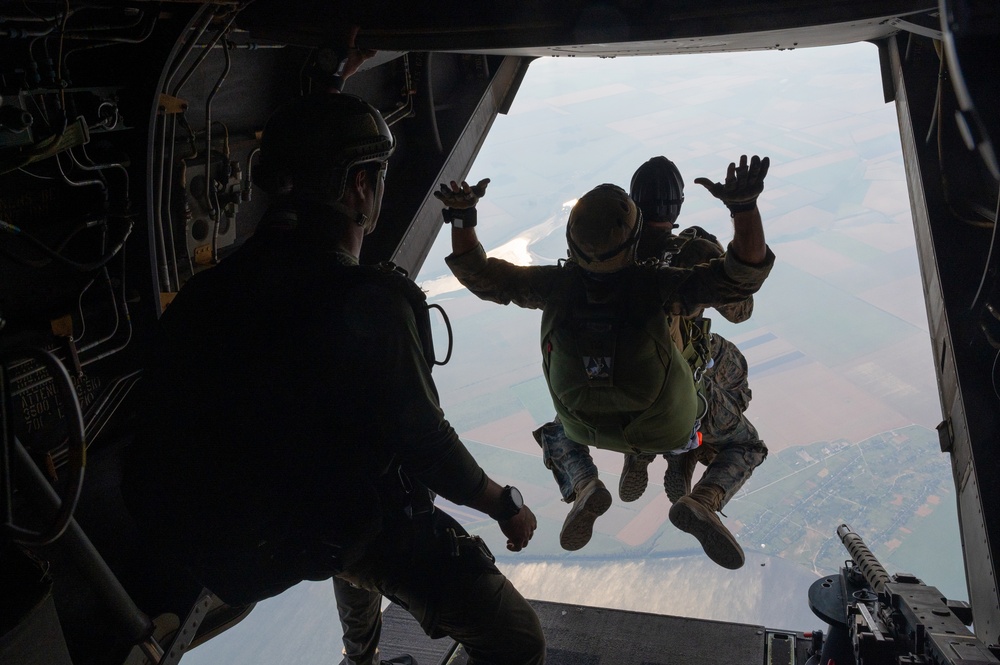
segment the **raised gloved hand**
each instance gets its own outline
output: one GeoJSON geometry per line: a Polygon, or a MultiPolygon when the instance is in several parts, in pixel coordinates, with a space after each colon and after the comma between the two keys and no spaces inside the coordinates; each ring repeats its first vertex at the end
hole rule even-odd
{"type": "Polygon", "coordinates": [[[739,167],[734,163],[729,164],[725,183],[714,182],[704,177],[697,178],[694,182],[702,185],[715,197],[724,203],[733,214],[753,210],[756,205],[757,198],[763,190],[763,182],[769,168],[769,158],[754,155],[748,164],[746,155],[741,155],[739,167]]]}
{"type": "Polygon", "coordinates": [[[474,187],[463,181],[460,185],[454,181],[450,181],[450,186],[442,183],[439,190],[434,192],[434,196],[447,206],[454,209],[465,209],[475,207],[479,199],[484,196],[491,179],[487,178],[479,181],[474,187]]]}

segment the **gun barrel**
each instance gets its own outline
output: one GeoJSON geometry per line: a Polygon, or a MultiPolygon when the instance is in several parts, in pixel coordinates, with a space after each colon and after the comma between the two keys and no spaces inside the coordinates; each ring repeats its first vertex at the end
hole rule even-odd
{"type": "Polygon", "coordinates": [[[871,551],[860,536],[852,531],[848,525],[842,524],[837,528],[837,533],[845,547],[848,551],[855,565],[859,568],[874,592],[878,594],[886,593],[885,585],[891,582],[890,576],[886,570],[871,551]]]}

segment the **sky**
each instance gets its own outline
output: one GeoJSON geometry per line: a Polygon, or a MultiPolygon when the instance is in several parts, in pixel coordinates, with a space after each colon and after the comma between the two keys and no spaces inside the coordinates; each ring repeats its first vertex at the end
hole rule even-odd
{"type": "MultiPolygon", "coordinates": [[[[563,553],[555,542],[565,510],[529,432],[552,416],[539,369],[538,313],[480,302],[459,288],[445,267],[449,234],[442,233],[416,280],[449,314],[456,338],[452,362],[434,371],[445,413],[474,454],[497,482],[517,484],[540,519],[539,533],[522,555],[499,555],[500,567],[529,598],[809,630],[823,627],[806,606],[805,591],[819,576],[835,573],[844,556],[833,534],[838,523],[850,522],[892,572],[905,566],[953,598],[966,598],[949,468],[930,435],[940,415],[894,107],[883,102],[876,48],[868,43],[795,51],[606,59],[539,59],[532,63],[508,114],[497,119],[468,177],[493,180],[479,208],[479,235],[489,253],[520,264],[548,264],[565,256],[564,226],[568,203],[603,181],[627,186],[633,170],[648,158],[662,153],[677,163],[687,184],[680,225],[701,225],[726,242],[733,235],[726,210],[693,181],[698,175],[721,181],[728,163],[743,154],[770,155],[772,164],[759,205],[777,262],[748,322],[735,327],[720,320],[712,328],[738,344],[748,358],[754,399],[748,413],[772,453],[726,510],[726,522],[748,552],[742,571],[719,570],[664,520],[669,504],[656,486],[663,466],[651,466],[651,489],[636,505],[615,506],[598,523],[593,543],[576,554],[563,553]]],[[[245,621],[185,656],[186,663],[337,663],[340,634],[331,585],[305,582],[277,598],[261,602],[245,621]]],[[[453,510],[460,521],[502,553],[499,530],[464,509],[453,510]]],[[[617,486],[621,457],[600,450],[594,455],[606,484],[617,486]]]]}

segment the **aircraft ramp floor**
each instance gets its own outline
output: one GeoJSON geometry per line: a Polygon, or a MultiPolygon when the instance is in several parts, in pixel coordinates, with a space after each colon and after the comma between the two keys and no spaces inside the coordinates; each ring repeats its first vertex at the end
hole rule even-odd
{"type": "MultiPolygon", "coordinates": [[[[547,641],[546,665],[789,665],[805,662],[810,640],[801,633],[771,630],[758,626],[530,600],[540,618],[547,641]]],[[[467,659],[449,638],[431,640],[424,634],[415,620],[404,610],[391,604],[385,612],[381,646],[383,660],[407,653],[413,656],[419,665],[464,665],[467,659]]]]}

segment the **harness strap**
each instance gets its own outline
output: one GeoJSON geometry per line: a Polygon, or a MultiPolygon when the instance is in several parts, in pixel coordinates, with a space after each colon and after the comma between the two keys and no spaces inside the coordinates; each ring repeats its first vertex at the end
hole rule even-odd
{"type": "Polygon", "coordinates": [[[441,310],[447,322],[447,317],[439,305],[429,305],[426,301],[426,295],[420,287],[409,278],[406,270],[390,261],[386,261],[372,266],[358,266],[360,274],[376,278],[389,277],[385,282],[397,287],[409,303],[414,314],[423,356],[429,367],[445,364],[450,359],[452,343],[450,323],[447,327],[449,335],[448,358],[441,363],[436,360],[429,310],[432,306],[441,310]]]}

